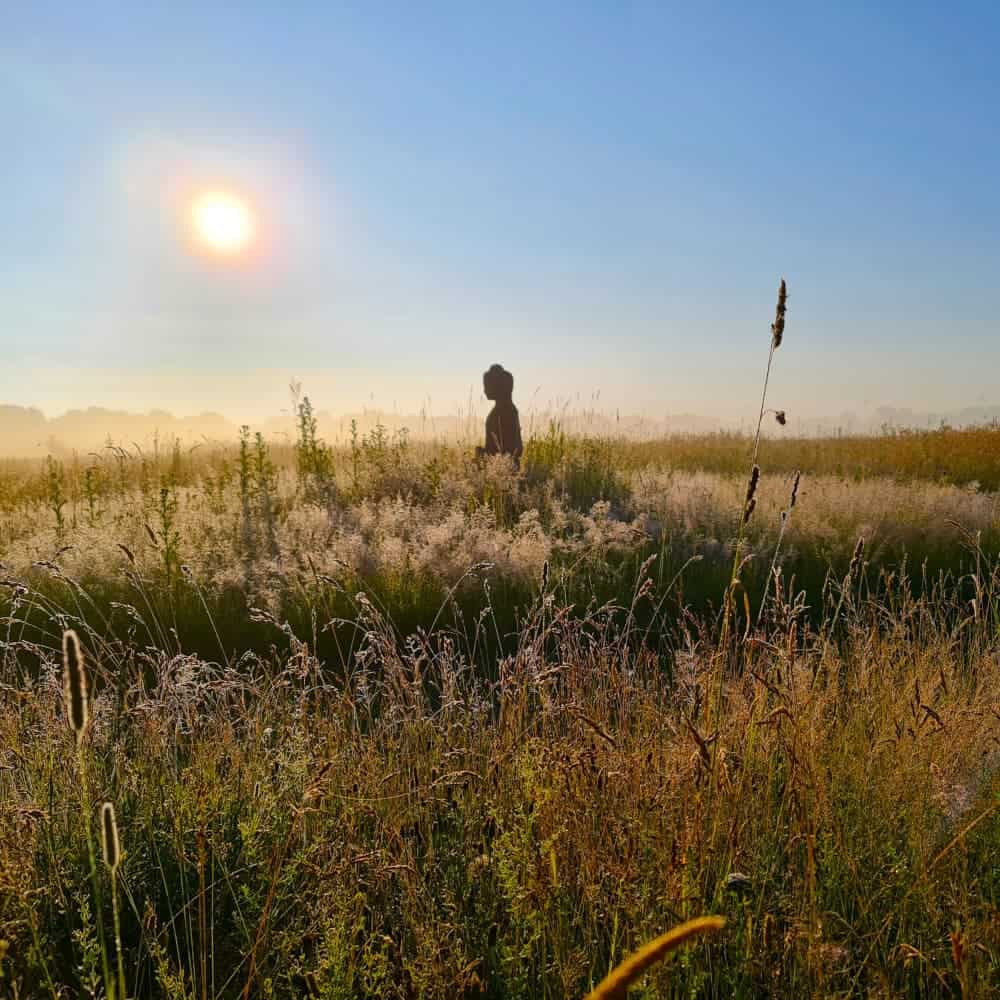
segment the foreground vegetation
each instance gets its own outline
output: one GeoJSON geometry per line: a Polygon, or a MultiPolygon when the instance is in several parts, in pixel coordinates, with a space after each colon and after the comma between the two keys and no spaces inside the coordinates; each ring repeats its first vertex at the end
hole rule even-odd
{"type": "Polygon", "coordinates": [[[120,894],[121,946],[128,996],[581,996],[634,948],[682,920],[710,912],[727,917],[727,929],[645,976],[642,995],[977,995],[1000,984],[1000,818],[995,497],[944,483],[804,475],[791,510],[789,480],[763,476],[745,528],[742,479],[625,461],[632,444],[561,439],[534,440],[523,475],[470,463],[448,447],[365,440],[353,451],[272,450],[248,439],[234,452],[105,457],[81,468],[22,466],[7,474],[2,532],[6,606],[0,722],[0,933],[9,995],[101,995],[103,940],[115,981],[111,872],[97,863],[101,911],[89,882],[88,819],[97,845],[100,801],[114,802],[123,855],[112,876],[120,894]],[[61,634],[72,626],[91,655],[92,716],[77,753],[62,694],[61,634]],[[739,534],[743,544],[737,587],[728,586],[739,534]]]}
{"type": "MultiPolygon", "coordinates": [[[[721,437],[638,443],[568,438],[555,426],[528,443],[521,472],[502,459],[476,464],[458,446],[418,444],[376,430],[334,450],[320,440],[309,400],[300,402],[296,445],[278,448],[245,430],[237,447],[147,454],[112,446],[80,463],[10,464],[0,479],[0,983],[9,996],[208,997],[623,997],[630,983],[641,996],[978,996],[1000,990],[1000,624],[995,429],[816,443],[721,437]]],[[[766,371],[783,339],[786,291],[782,281],[766,371]]]]}

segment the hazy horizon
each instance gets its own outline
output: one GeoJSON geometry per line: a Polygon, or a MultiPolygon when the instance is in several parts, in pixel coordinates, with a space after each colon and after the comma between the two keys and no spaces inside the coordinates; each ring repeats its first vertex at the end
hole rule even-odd
{"type": "MultiPolygon", "coordinates": [[[[40,458],[102,451],[109,443],[129,448],[172,447],[172,443],[236,445],[242,424],[274,443],[292,443],[298,432],[290,398],[287,408],[255,419],[236,417],[210,410],[187,415],[159,407],[139,412],[92,406],[49,415],[40,409],[0,403],[0,458],[40,458]]],[[[646,440],[680,434],[708,435],[720,432],[752,433],[757,416],[731,421],[699,413],[666,413],[657,417],[576,407],[569,401],[558,407],[526,407],[521,414],[525,437],[547,434],[553,422],[564,432],[598,437],[646,440]]],[[[387,410],[373,405],[354,411],[330,409],[318,399],[314,408],[319,435],[332,445],[345,445],[355,431],[362,436],[382,425],[392,437],[404,429],[411,440],[461,443],[470,447],[481,439],[487,405],[472,399],[471,405],[448,412],[387,410]]],[[[957,428],[1000,424],[1000,403],[990,406],[961,408],[937,413],[881,408],[866,412],[846,411],[809,420],[792,415],[780,428],[769,416],[762,429],[765,436],[785,439],[878,434],[887,428],[925,430],[945,425],[957,428]]]]}
{"type": "Polygon", "coordinates": [[[12,155],[0,197],[0,323],[6,355],[0,371],[0,402],[57,412],[96,405],[135,411],[220,412],[239,423],[287,408],[287,381],[297,377],[320,408],[450,412],[481,396],[480,372],[496,361],[513,371],[519,407],[568,401],[651,417],[690,412],[737,423],[756,414],[778,278],[789,282],[788,329],[770,398],[800,420],[892,407],[933,413],[994,402],[1000,253],[999,11],[986,3],[949,10],[910,4],[807,11],[797,5],[719,9],[547,4],[496,9],[385,4],[354,11],[317,5],[225,11],[179,4],[133,7],[111,2],[77,8],[33,3],[9,13],[0,45],[0,126],[12,155]],[[240,198],[254,226],[242,253],[215,253],[193,240],[190,221],[195,198],[213,190],[240,198]]]}
{"type": "MultiPolygon", "coordinates": [[[[471,383],[463,396],[438,406],[432,396],[415,402],[412,406],[400,406],[397,400],[380,400],[373,393],[349,406],[336,398],[317,393],[295,378],[286,383],[284,393],[276,392],[242,401],[234,395],[232,405],[174,406],[166,395],[159,399],[147,396],[141,404],[133,406],[94,399],[68,405],[47,406],[7,399],[0,400],[0,410],[36,411],[49,421],[64,419],[72,415],[97,411],[141,417],[162,413],[175,420],[190,420],[202,417],[219,417],[234,426],[294,418],[293,385],[297,385],[300,399],[308,396],[315,410],[338,419],[364,414],[396,415],[402,418],[435,419],[465,418],[470,414],[485,414],[490,405],[471,383]]],[[[664,406],[649,409],[605,406],[599,391],[585,398],[579,391],[573,398],[542,399],[538,390],[518,403],[523,414],[565,414],[578,420],[590,415],[608,421],[620,420],[658,422],[692,418],[729,428],[757,422],[757,409],[716,413],[707,408],[674,409],[664,406]]],[[[993,420],[993,413],[1000,415],[1000,390],[992,398],[984,394],[979,400],[958,402],[935,409],[865,400],[861,406],[828,411],[813,410],[785,411],[789,424],[813,424],[848,419],[864,422],[890,413],[899,426],[918,428],[929,420],[956,418],[964,413],[972,421],[993,420]]]]}
{"type": "MultiPolygon", "coordinates": [[[[73,411],[95,409],[117,410],[138,415],[161,409],[180,419],[216,413],[236,425],[261,421],[291,413],[290,383],[297,382],[318,408],[339,416],[368,411],[444,417],[489,409],[478,378],[443,380],[437,387],[443,394],[419,396],[407,387],[406,380],[384,377],[374,389],[354,383],[343,373],[306,372],[304,378],[272,372],[244,372],[225,381],[216,373],[145,373],[125,370],[99,373],[55,369],[30,373],[23,383],[0,398],[0,404],[40,410],[49,420],[73,411]]],[[[565,395],[548,394],[542,381],[533,387],[517,383],[514,400],[524,412],[596,412],[613,419],[616,415],[656,421],[684,416],[711,419],[728,428],[755,420],[760,396],[753,400],[753,379],[761,380],[762,372],[747,371],[745,392],[718,399],[691,397],[644,399],[636,392],[609,393],[597,388],[590,391],[564,383],[565,395]]],[[[939,416],[969,410],[1000,410],[1000,390],[965,398],[959,393],[933,407],[925,399],[857,398],[846,399],[802,398],[798,393],[774,391],[774,401],[785,407],[791,422],[811,424],[851,416],[862,421],[883,411],[914,412],[913,427],[939,416]]],[[[784,382],[777,374],[772,385],[784,382]]]]}

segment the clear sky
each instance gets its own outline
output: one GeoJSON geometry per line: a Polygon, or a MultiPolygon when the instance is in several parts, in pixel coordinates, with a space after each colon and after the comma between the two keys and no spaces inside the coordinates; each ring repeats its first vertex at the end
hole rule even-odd
{"type": "Polygon", "coordinates": [[[1000,401],[1000,6],[995,3],[357,3],[32,3],[9,5],[0,34],[0,402],[39,405],[49,413],[87,404],[255,415],[285,406],[289,378],[298,377],[320,406],[342,411],[365,403],[446,413],[480,392],[479,374],[495,360],[515,371],[517,402],[577,399],[631,412],[749,415],[758,392],[779,276],[790,288],[787,336],[776,363],[773,401],[806,416],[883,404],[932,408],[1000,401]],[[252,204],[260,233],[252,254],[224,260],[191,251],[188,199],[205,187],[231,190],[252,204]]]}

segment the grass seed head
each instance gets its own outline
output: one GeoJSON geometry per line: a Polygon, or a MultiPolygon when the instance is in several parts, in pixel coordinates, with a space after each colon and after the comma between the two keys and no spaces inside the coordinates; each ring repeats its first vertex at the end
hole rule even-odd
{"type": "Polygon", "coordinates": [[[101,813],[101,836],[103,859],[108,868],[115,872],[121,859],[120,843],[115,811],[113,803],[107,801],[102,804],[101,813]]]}
{"type": "Polygon", "coordinates": [[[77,736],[77,740],[81,740],[89,720],[89,708],[86,672],[82,648],[74,630],[66,630],[63,637],[64,693],[70,724],[77,736]]]}
{"type": "Polygon", "coordinates": [[[781,426],[785,426],[787,422],[787,416],[785,410],[775,410],[775,419],[777,423],[781,426]]]}
{"type": "Polygon", "coordinates": [[[857,541],[849,568],[849,576],[854,577],[860,565],[864,549],[865,541],[864,537],[860,536],[857,541]]]}
{"type": "Polygon", "coordinates": [[[962,969],[965,963],[967,950],[966,949],[966,942],[963,936],[961,929],[957,929],[949,934],[949,939],[951,944],[952,956],[953,961],[957,969],[962,969]]]}
{"type": "Polygon", "coordinates": [[[801,478],[801,472],[797,470],[794,475],[789,506],[789,510],[795,507],[801,478]]]}
{"type": "Polygon", "coordinates": [[[746,495],[742,523],[745,525],[751,517],[756,505],[756,499],[755,495],[759,481],[760,473],[759,465],[754,464],[752,468],[746,495]]]}
{"type": "Polygon", "coordinates": [[[786,304],[787,299],[786,282],[782,278],[779,287],[775,321],[772,325],[772,346],[774,350],[780,347],[782,342],[785,324],[786,304]]]}
{"type": "Polygon", "coordinates": [[[759,481],[760,473],[759,465],[754,464],[751,472],[746,495],[745,504],[748,505],[754,499],[759,481]]]}

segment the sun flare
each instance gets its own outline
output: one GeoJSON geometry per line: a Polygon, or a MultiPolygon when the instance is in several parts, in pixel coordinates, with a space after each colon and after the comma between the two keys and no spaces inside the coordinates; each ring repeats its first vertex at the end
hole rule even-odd
{"type": "Polygon", "coordinates": [[[210,251],[225,255],[236,255],[246,250],[253,243],[256,232],[255,220],[250,205],[244,200],[227,192],[213,191],[201,194],[194,201],[192,211],[193,228],[199,242],[210,251]]]}

